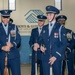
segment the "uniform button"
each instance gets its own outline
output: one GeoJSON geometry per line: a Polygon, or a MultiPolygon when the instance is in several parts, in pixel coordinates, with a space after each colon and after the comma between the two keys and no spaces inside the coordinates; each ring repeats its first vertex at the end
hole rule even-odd
{"type": "Polygon", "coordinates": [[[7,37],[6,39],[8,39],[7,37]]]}
{"type": "Polygon", "coordinates": [[[49,42],[49,39],[48,40],[49,42]]]}

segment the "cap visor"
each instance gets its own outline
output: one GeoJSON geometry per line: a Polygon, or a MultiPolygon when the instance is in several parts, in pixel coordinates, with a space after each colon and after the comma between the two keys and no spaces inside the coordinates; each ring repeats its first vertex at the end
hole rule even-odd
{"type": "Polygon", "coordinates": [[[50,11],[46,12],[46,14],[48,14],[52,13],[56,14],[56,12],[50,11]]]}
{"type": "Polygon", "coordinates": [[[37,20],[40,21],[46,21],[44,20],[37,20]]]}
{"type": "Polygon", "coordinates": [[[1,16],[5,18],[9,18],[11,16],[1,16]]]}

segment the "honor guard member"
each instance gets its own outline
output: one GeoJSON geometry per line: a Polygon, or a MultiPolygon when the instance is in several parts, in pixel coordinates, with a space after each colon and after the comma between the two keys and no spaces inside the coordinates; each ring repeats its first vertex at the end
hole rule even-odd
{"type": "MultiPolygon", "coordinates": [[[[75,73],[75,46],[74,46],[74,73],[75,73]]],[[[74,43],[75,43],[75,33],[73,34],[73,37],[74,37],[74,43]]],[[[75,44],[74,44],[75,45],[75,44]]]]}
{"type": "Polygon", "coordinates": [[[40,64],[40,75],[43,75],[42,71],[42,67],[41,60],[42,59],[41,56],[40,46],[41,44],[40,45],[41,41],[41,35],[42,29],[44,25],[45,21],[47,18],[47,17],[43,15],[39,15],[37,16],[38,22],[38,27],[33,29],[32,30],[29,43],[31,48],[32,48],[32,62],[31,75],[35,75],[35,54],[37,51],[37,64],[40,64]]]}
{"type": "MultiPolygon", "coordinates": [[[[74,45],[74,75],[75,73],[75,44],[74,45]]],[[[74,44],[75,42],[75,32],[73,35],[74,40],[74,44]]]]}
{"type": "Polygon", "coordinates": [[[9,23],[10,17],[10,13],[13,11],[9,10],[2,10],[0,11],[1,15],[1,20],[2,22],[0,24],[0,65],[1,75],[4,75],[4,71],[5,65],[4,66],[5,58],[6,54],[8,59],[7,62],[8,60],[7,64],[7,68],[8,66],[11,70],[12,75],[21,75],[20,70],[20,56],[19,51],[17,47],[20,46],[21,40],[21,39],[17,26],[14,24],[9,23]]]}
{"type": "MultiPolygon", "coordinates": [[[[65,73],[65,67],[68,74],[69,75],[74,75],[74,55],[73,51],[74,47],[74,41],[73,34],[72,30],[66,28],[66,34],[67,40],[68,42],[67,47],[64,53],[65,53],[65,58],[63,62],[62,71],[63,69],[62,74],[63,75],[65,75],[64,71],[65,73]]],[[[65,26],[65,25],[67,18],[65,15],[59,15],[56,19],[56,21],[64,26],[65,26]]]]}
{"type": "Polygon", "coordinates": [[[9,23],[13,24],[11,23],[13,23],[13,19],[11,18],[10,17],[9,23]]]}
{"type": "Polygon", "coordinates": [[[43,71],[43,75],[50,75],[52,72],[53,69],[53,75],[62,75],[61,72],[62,74],[61,70],[62,66],[61,68],[63,57],[64,59],[64,50],[66,49],[67,41],[65,34],[65,30],[64,26],[63,26],[56,22],[56,15],[59,14],[59,11],[56,7],[52,6],[46,6],[46,12],[49,23],[43,27],[42,34],[42,39],[44,40],[45,46],[46,47],[45,49],[42,45],[40,48],[43,53],[42,54],[42,61],[43,71]],[[45,56],[44,54],[45,52],[45,56]],[[52,70],[51,68],[52,66],[52,70]]]}

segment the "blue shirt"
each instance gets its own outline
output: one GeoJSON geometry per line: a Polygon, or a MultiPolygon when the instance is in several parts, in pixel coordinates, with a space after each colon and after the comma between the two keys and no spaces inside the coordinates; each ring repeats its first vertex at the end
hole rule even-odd
{"type": "Polygon", "coordinates": [[[2,25],[7,35],[8,33],[8,25],[7,23],[5,27],[4,23],[2,23],[2,25]]]}
{"type": "Polygon", "coordinates": [[[50,35],[52,30],[55,23],[55,21],[53,21],[49,23],[49,37],[50,35]]]}

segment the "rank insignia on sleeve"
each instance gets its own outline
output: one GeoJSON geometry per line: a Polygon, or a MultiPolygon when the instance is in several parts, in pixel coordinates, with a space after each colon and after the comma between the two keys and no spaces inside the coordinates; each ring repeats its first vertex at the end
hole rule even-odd
{"type": "Polygon", "coordinates": [[[43,33],[45,33],[45,30],[43,30],[43,33]]]}

